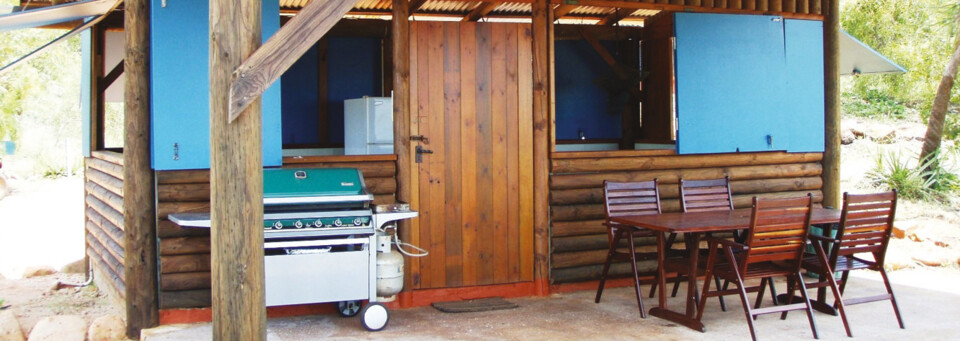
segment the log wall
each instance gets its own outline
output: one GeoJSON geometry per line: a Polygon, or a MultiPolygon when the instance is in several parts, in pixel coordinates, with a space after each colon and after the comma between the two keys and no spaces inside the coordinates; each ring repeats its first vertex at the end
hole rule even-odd
{"type": "MultiPolygon", "coordinates": [[[[776,152],[698,155],[662,155],[664,151],[619,151],[588,153],[554,153],[552,157],[552,172],[550,180],[551,252],[551,283],[565,283],[599,279],[608,246],[606,230],[602,223],[604,217],[602,184],[603,180],[622,181],[639,181],[659,179],[663,212],[680,211],[678,179],[704,179],[730,177],[735,207],[749,207],[753,196],[768,198],[800,196],[813,192],[816,203],[822,200],[821,153],[792,153],[776,152]]],[[[629,263],[619,263],[610,268],[613,275],[626,275],[630,270],[629,263]]],[[[636,242],[644,248],[653,248],[654,240],[648,238],[636,242]]],[[[653,261],[649,261],[640,268],[654,268],[653,261]]]]}
{"type": "MultiPolygon", "coordinates": [[[[187,170],[183,171],[157,171],[157,214],[158,218],[157,233],[159,241],[160,309],[203,307],[209,307],[211,294],[210,253],[211,247],[209,230],[182,228],[166,219],[169,214],[184,212],[210,212],[210,175],[208,170],[187,170]]],[[[396,157],[392,155],[373,155],[369,156],[340,156],[284,158],[283,168],[330,168],[343,167],[361,169],[367,188],[375,197],[374,204],[395,202],[396,187],[396,157]]]]}
{"type": "Polygon", "coordinates": [[[85,205],[86,253],[91,264],[109,285],[100,284],[101,288],[113,291],[120,299],[125,297],[124,235],[123,202],[123,155],[117,152],[105,151],[94,151],[85,161],[85,205]]]}

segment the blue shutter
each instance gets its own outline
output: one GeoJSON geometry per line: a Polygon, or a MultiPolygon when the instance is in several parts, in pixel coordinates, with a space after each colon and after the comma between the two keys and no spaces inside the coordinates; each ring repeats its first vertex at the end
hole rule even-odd
{"type": "Polygon", "coordinates": [[[779,131],[777,135],[783,138],[774,140],[774,147],[794,152],[824,152],[824,78],[822,33],[823,25],[822,21],[799,20],[786,20],[784,26],[786,41],[786,83],[783,99],[781,121],[778,125],[779,131]],[[787,141],[787,145],[779,146],[778,140],[787,141]]]}
{"type": "MultiPolygon", "coordinates": [[[[161,0],[152,0],[151,5],[151,111],[152,166],[155,170],[206,169],[210,167],[209,38],[209,14],[207,1],[167,1],[164,7],[161,0]]],[[[262,95],[264,166],[279,166],[282,162],[280,116],[279,84],[275,84],[262,95]]],[[[279,28],[279,4],[271,2],[263,2],[263,28],[265,40],[279,28]]]]}

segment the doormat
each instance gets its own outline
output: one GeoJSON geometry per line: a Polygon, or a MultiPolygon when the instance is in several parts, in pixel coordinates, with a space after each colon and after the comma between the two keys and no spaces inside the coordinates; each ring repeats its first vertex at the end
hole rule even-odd
{"type": "Polygon", "coordinates": [[[479,312],[485,311],[509,309],[513,309],[519,306],[500,297],[491,297],[493,298],[476,299],[463,301],[441,302],[437,302],[430,304],[436,309],[443,312],[450,313],[479,312]]]}

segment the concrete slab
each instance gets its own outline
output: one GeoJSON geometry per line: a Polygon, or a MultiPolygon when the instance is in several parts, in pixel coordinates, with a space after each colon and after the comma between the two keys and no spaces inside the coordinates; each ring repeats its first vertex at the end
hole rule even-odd
{"type": "MultiPolygon", "coordinates": [[[[629,288],[607,289],[600,305],[593,302],[594,291],[557,294],[544,298],[510,299],[519,305],[518,309],[472,313],[447,314],[428,307],[391,311],[390,322],[383,331],[372,333],[364,330],[358,317],[344,318],[333,315],[270,319],[268,323],[268,340],[315,340],[319,339],[364,340],[573,340],[593,339],[630,340],[653,338],[660,340],[741,340],[751,338],[739,300],[735,295],[727,298],[728,312],[722,312],[715,298],[708,301],[704,321],[708,332],[700,333],[655,317],[640,318],[633,291],[629,288]]],[[[899,329],[889,302],[869,303],[848,307],[848,315],[854,336],[861,340],[956,340],[960,334],[960,293],[956,290],[934,290],[895,284],[895,290],[907,329],[899,329]]],[[[778,315],[761,316],[756,322],[758,337],[769,340],[813,340],[805,314],[792,311],[786,320],[781,321],[778,315]]],[[[170,326],[144,333],[144,340],[205,340],[211,338],[211,324],[170,326]]],[[[877,275],[852,277],[846,291],[849,297],[881,293],[885,290],[877,275]]],[[[823,340],[847,339],[839,317],[814,312],[814,316],[823,340]]],[[[679,307],[683,301],[678,297],[669,301],[672,307],[679,307]]],[[[656,305],[656,300],[644,297],[646,308],[656,305]]],[[[778,290],[783,293],[784,284],[780,281],[778,290]]],[[[643,286],[645,295],[650,286],[643,286]]],[[[765,306],[770,304],[768,295],[765,306]]]]}

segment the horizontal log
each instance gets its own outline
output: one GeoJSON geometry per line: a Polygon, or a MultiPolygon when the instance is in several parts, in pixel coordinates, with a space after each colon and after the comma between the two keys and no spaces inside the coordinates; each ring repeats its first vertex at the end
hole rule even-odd
{"type": "Polygon", "coordinates": [[[210,230],[206,228],[184,228],[166,219],[160,219],[158,223],[157,237],[162,239],[165,238],[185,237],[196,236],[210,236],[210,230]]]}
{"type": "Polygon", "coordinates": [[[167,216],[172,213],[203,212],[210,212],[210,204],[208,200],[203,202],[159,202],[157,205],[158,219],[167,219],[167,216]]]}
{"type": "Polygon", "coordinates": [[[396,179],[393,177],[374,177],[372,178],[365,178],[364,181],[367,188],[369,192],[376,195],[379,194],[392,194],[396,193],[397,184],[396,183],[396,179]]]}
{"type": "Polygon", "coordinates": [[[123,181],[113,176],[93,168],[88,168],[86,172],[87,181],[92,182],[108,190],[118,196],[123,197],[123,181]]]}
{"type": "Polygon", "coordinates": [[[87,168],[93,168],[108,174],[118,179],[123,180],[123,167],[117,164],[108,162],[100,159],[92,158],[87,158],[87,168]]]}
{"type": "Polygon", "coordinates": [[[191,290],[202,289],[210,289],[211,285],[211,273],[207,271],[203,272],[177,273],[166,274],[160,275],[160,290],[165,291],[191,290]]]}
{"type": "Polygon", "coordinates": [[[110,151],[92,151],[91,154],[92,157],[97,159],[102,160],[121,166],[123,165],[124,160],[123,154],[121,153],[110,151]]]}
{"type": "Polygon", "coordinates": [[[396,166],[394,161],[378,161],[376,162],[328,162],[308,163],[283,165],[284,168],[355,168],[360,170],[364,178],[377,177],[392,177],[396,175],[396,166]]]}
{"type": "MultiPolygon", "coordinates": [[[[626,158],[650,156],[661,156],[676,155],[675,149],[655,149],[653,150],[628,150],[606,151],[565,152],[555,152],[551,153],[551,160],[572,159],[588,159],[611,158],[626,158]]],[[[572,26],[577,26],[579,30],[581,25],[569,25],[572,26]]]]}
{"type": "MultiPolygon", "coordinates": [[[[603,265],[591,265],[551,270],[551,283],[555,284],[579,282],[599,279],[603,265]]],[[[620,278],[629,276],[632,272],[631,266],[627,262],[613,264],[610,268],[608,278],[620,278]]],[[[638,262],[638,271],[644,273],[653,272],[656,268],[656,261],[646,261],[638,262]]],[[[652,275],[641,276],[641,282],[644,284],[652,283],[652,275]]],[[[644,288],[643,294],[646,294],[649,288],[644,288]]]]}
{"type": "Polygon", "coordinates": [[[113,273],[99,255],[88,247],[87,253],[95,272],[98,276],[95,278],[108,278],[108,281],[120,298],[124,299],[126,291],[123,276],[113,273]]]}
{"type": "Polygon", "coordinates": [[[395,194],[391,193],[392,194],[388,194],[374,195],[373,205],[389,204],[396,203],[395,194]]]}
{"type": "MultiPolygon", "coordinates": [[[[743,180],[731,181],[731,193],[736,194],[742,194],[789,191],[821,189],[823,183],[821,177],[817,176],[810,177],[767,179],[743,180]]],[[[595,188],[587,188],[551,191],[551,205],[589,204],[591,203],[603,203],[603,192],[602,185],[595,188]]],[[[660,182],[659,186],[661,198],[679,198],[679,188],[677,183],[660,182]]]]}
{"type": "Polygon", "coordinates": [[[210,174],[209,170],[178,170],[176,171],[158,171],[156,175],[157,182],[159,185],[170,184],[206,183],[209,184],[210,180],[210,174]]]}
{"type": "Polygon", "coordinates": [[[642,171],[593,173],[581,174],[556,174],[550,177],[550,190],[589,188],[601,187],[604,180],[617,181],[646,181],[656,179],[665,184],[677,183],[681,177],[685,179],[713,179],[729,176],[732,181],[777,178],[793,178],[819,176],[823,167],[818,163],[802,163],[797,164],[746,166],[693,169],[678,169],[642,171]]]}
{"type": "Polygon", "coordinates": [[[90,235],[86,235],[87,252],[93,254],[101,261],[101,265],[109,272],[114,275],[119,276],[122,283],[125,273],[125,268],[122,260],[116,258],[112,255],[101,245],[97,239],[90,235]]]}
{"type": "Polygon", "coordinates": [[[157,200],[161,202],[189,202],[210,201],[210,183],[177,183],[175,184],[161,184],[157,186],[157,200]]]}
{"type": "Polygon", "coordinates": [[[197,290],[171,291],[161,291],[159,296],[159,309],[165,309],[190,308],[202,308],[211,306],[211,291],[208,289],[199,289],[197,290]]]}
{"type": "Polygon", "coordinates": [[[92,209],[103,218],[99,220],[104,220],[108,221],[121,230],[124,225],[123,217],[121,212],[111,207],[92,195],[86,195],[86,203],[88,207],[92,209]]]}
{"type": "Polygon", "coordinates": [[[124,249],[122,244],[119,244],[115,241],[104,231],[99,226],[88,220],[85,225],[88,238],[94,238],[97,242],[99,246],[103,248],[103,251],[108,252],[119,264],[123,264],[125,257],[124,249]]]}
{"type": "Polygon", "coordinates": [[[122,212],[123,208],[123,198],[104,188],[92,182],[87,182],[84,187],[88,195],[92,195],[93,196],[117,211],[122,212]]]}
{"type": "MultiPolygon", "coordinates": [[[[605,219],[603,204],[595,204],[559,205],[551,206],[551,219],[553,222],[576,221],[605,219]]],[[[805,196],[809,193],[814,193],[814,202],[818,203],[822,201],[822,192],[819,190],[807,190],[803,191],[789,191],[765,193],[753,193],[733,195],[735,208],[741,208],[750,207],[754,196],[761,198],[783,198],[800,197],[805,196]]],[[[661,198],[661,210],[664,212],[676,212],[680,211],[679,199],[667,199],[661,198]]]]}
{"type": "MultiPolygon", "coordinates": [[[[551,238],[552,254],[593,250],[609,250],[609,240],[605,233],[600,235],[596,235],[569,237],[551,238]]],[[[634,245],[644,247],[655,245],[656,241],[654,237],[635,237],[634,245]]],[[[620,246],[626,248],[628,245],[625,239],[621,241],[620,246]]]]}
{"type": "Polygon", "coordinates": [[[597,234],[606,233],[606,228],[603,224],[604,219],[597,219],[593,220],[568,221],[560,222],[552,222],[552,237],[564,237],[597,234]]]}
{"type": "Polygon", "coordinates": [[[822,160],[822,153],[796,153],[774,152],[764,152],[760,153],[736,153],[697,155],[653,156],[614,158],[556,159],[552,161],[552,172],[556,174],[584,172],[611,171],[628,171],[699,168],[709,168],[754,165],[766,165],[800,163],[818,162],[822,160]]]}
{"type": "MultiPolygon", "coordinates": [[[[554,253],[551,257],[551,268],[556,269],[581,266],[590,265],[602,264],[605,262],[608,252],[607,248],[600,250],[592,250],[576,252],[554,253]]],[[[614,264],[621,263],[630,264],[626,261],[615,261],[614,264]]]]}
{"type": "Polygon", "coordinates": [[[209,254],[211,249],[210,237],[181,237],[179,238],[169,238],[160,240],[159,254],[162,256],[196,254],[209,254]]]}
{"type": "Polygon", "coordinates": [[[162,274],[182,273],[191,272],[209,272],[211,268],[210,259],[211,259],[209,254],[196,254],[194,255],[186,255],[164,256],[160,257],[160,266],[162,274]]]}
{"type": "Polygon", "coordinates": [[[125,242],[125,232],[113,223],[91,207],[86,208],[86,215],[87,221],[94,224],[110,238],[113,242],[122,247],[125,242]]]}

